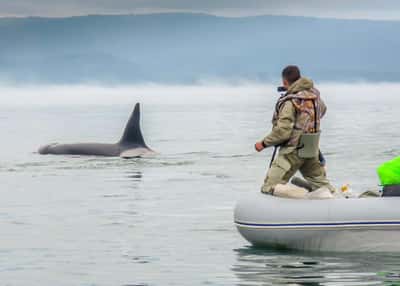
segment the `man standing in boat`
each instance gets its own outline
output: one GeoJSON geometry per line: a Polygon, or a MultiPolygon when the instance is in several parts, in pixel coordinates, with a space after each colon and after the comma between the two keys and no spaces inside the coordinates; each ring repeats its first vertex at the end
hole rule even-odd
{"type": "Polygon", "coordinates": [[[315,88],[311,80],[301,76],[298,66],[287,66],[282,72],[283,87],[288,91],[280,97],[276,105],[272,121],[273,127],[271,132],[261,141],[255,144],[255,148],[259,152],[268,147],[280,147],[279,153],[277,157],[273,162],[268,172],[261,190],[264,193],[273,194],[275,186],[279,184],[286,184],[297,171],[300,171],[303,176],[310,184],[313,190],[323,187],[327,187],[333,193],[335,190],[326,177],[326,173],[319,159],[319,147],[320,121],[326,111],[326,106],[320,97],[319,91],[315,88]]]}

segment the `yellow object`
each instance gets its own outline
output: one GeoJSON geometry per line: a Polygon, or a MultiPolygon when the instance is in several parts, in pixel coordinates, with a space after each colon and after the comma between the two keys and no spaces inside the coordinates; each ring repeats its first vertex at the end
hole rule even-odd
{"type": "Polygon", "coordinates": [[[346,192],[350,189],[350,185],[348,184],[344,184],[346,185],[341,186],[341,188],[340,188],[342,192],[346,192]]]}
{"type": "Polygon", "coordinates": [[[346,198],[354,198],[355,196],[352,191],[352,190],[350,186],[350,184],[346,184],[344,185],[340,188],[343,196],[346,198]]]}

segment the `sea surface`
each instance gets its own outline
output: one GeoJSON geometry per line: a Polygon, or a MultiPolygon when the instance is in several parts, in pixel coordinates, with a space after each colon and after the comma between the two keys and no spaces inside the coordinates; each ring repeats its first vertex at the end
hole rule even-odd
{"type": "MultiPolygon", "coordinates": [[[[175,285],[400,285],[400,254],[358,253],[320,253],[253,248],[238,234],[233,223],[233,208],[238,198],[259,190],[270,160],[271,150],[255,153],[252,145],[269,131],[274,102],[278,96],[270,85],[165,87],[148,85],[127,87],[0,87],[0,183],[0,285],[30,286],[175,285]],[[40,155],[36,153],[39,146],[51,142],[117,142],[136,101],[142,103],[142,129],[147,143],[159,154],[153,158],[126,160],[115,158],[40,155]]],[[[356,193],[380,184],[375,170],[380,163],[399,155],[400,145],[399,120],[400,107],[399,84],[321,84],[320,89],[329,109],[323,124],[321,148],[328,162],[328,176],[336,187],[348,182],[356,193]]]]}

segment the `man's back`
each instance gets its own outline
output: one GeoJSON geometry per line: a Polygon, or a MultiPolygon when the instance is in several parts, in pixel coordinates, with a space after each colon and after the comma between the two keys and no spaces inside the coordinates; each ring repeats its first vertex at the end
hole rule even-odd
{"type": "Polygon", "coordinates": [[[262,190],[265,193],[273,193],[274,187],[278,184],[286,184],[297,171],[300,171],[305,179],[311,184],[314,190],[324,186],[328,187],[332,192],[336,190],[330,184],[326,177],[326,173],[319,160],[319,141],[320,121],[326,112],[326,107],[312,81],[306,78],[302,78],[297,67],[289,66],[282,73],[284,86],[285,84],[288,90],[286,94],[280,97],[276,105],[272,122],[273,124],[272,130],[261,142],[256,144],[257,151],[261,151],[263,148],[271,146],[280,146],[280,151],[278,157],[273,161],[272,165],[267,174],[262,190]],[[288,69],[290,73],[285,73],[288,69]]]}

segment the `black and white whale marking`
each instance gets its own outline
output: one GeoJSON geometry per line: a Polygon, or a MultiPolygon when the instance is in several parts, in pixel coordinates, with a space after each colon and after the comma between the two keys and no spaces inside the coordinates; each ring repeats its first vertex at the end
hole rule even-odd
{"type": "Polygon", "coordinates": [[[145,143],[140,127],[140,106],[137,102],[126,126],[122,137],[119,142],[113,144],[93,143],[60,144],[56,143],[51,144],[40,147],[38,152],[41,154],[68,155],[78,155],[101,156],[110,156],[126,158],[133,158],[156,154],[145,143]]]}

